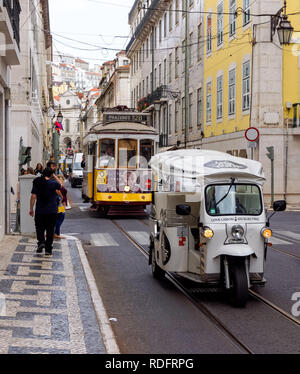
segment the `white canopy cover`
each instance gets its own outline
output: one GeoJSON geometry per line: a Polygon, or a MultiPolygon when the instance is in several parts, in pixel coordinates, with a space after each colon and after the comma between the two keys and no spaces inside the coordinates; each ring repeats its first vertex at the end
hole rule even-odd
{"type": "Polygon", "coordinates": [[[206,184],[216,180],[223,181],[231,178],[242,179],[263,185],[265,181],[264,171],[261,163],[256,161],[232,156],[226,153],[210,150],[200,150],[190,149],[188,150],[179,150],[160,153],[151,158],[150,165],[154,173],[158,174],[161,181],[164,185],[169,184],[173,176],[175,182],[178,180],[184,180],[184,184],[193,182],[193,186],[206,184]]]}

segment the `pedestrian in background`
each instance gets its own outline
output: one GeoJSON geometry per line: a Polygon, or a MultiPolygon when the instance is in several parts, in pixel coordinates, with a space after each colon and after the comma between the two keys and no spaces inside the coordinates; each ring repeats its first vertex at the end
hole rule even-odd
{"type": "Polygon", "coordinates": [[[36,165],[36,169],[34,171],[35,175],[42,175],[43,171],[43,167],[41,163],[39,163],[36,165]]]}
{"type": "Polygon", "coordinates": [[[62,183],[61,182],[58,177],[57,177],[55,173],[56,173],[56,163],[53,161],[49,161],[47,164],[47,168],[50,168],[53,172],[52,179],[55,179],[58,183],[62,183]]]}
{"type": "Polygon", "coordinates": [[[65,218],[65,211],[68,203],[67,200],[67,191],[65,187],[64,186],[64,177],[61,175],[59,175],[58,178],[59,179],[61,183],[61,187],[60,191],[63,197],[63,198],[59,203],[58,208],[58,212],[55,230],[54,237],[56,239],[64,239],[64,237],[60,235],[61,231],[61,226],[65,218]]]}
{"type": "Polygon", "coordinates": [[[35,175],[35,173],[32,167],[28,167],[27,170],[27,174],[30,175],[35,175]]]}
{"type": "Polygon", "coordinates": [[[33,185],[30,202],[30,216],[35,217],[35,223],[38,243],[37,254],[42,254],[44,247],[46,256],[52,256],[54,230],[56,224],[58,207],[57,198],[57,194],[62,200],[63,197],[60,191],[61,185],[52,179],[53,172],[50,168],[46,168],[43,172],[43,176],[37,178],[33,181],[33,185]],[[34,215],[34,205],[36,205],[34,215]],[[45,237],[45,231],[46,233],[46,240],[45,237]]]}

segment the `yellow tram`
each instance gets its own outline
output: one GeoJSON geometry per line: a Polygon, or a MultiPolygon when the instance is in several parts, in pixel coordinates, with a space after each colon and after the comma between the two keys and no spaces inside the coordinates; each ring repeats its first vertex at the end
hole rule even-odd
{"type": "Polygon", "coordinates": [[[84,138],[85,167],[83,173],[82,197],[92,203],[92,209],[98,210],[105,214],[131,214],[144,213],[145,206],[152,202],[151,170],[147,164],[156,152],[158,137],[157,131],[149,125],[149,114],[116,109],[111,109],[103,111],[103,121],[95,125],[84,138]]]}

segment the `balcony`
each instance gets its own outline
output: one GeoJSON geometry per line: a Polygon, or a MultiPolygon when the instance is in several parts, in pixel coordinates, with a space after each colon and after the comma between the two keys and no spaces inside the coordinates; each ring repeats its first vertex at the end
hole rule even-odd
{"type": "Polygon", "coordinates": [[[144,28],[147,23],[151,18],[159,4],[160,0],[154,0],[151,5],[151,9],[148,9],[140,23],[137,27],[133,35],[126,48],[126,53],[128,53],[128,52],[134,43],[135,41],[140,35],[144,28]]]}
{"type": "Polygon", "coordinates": [[[143,98],[138,101],[138,110],[141,111],[145,110],[146,109],[157,101],[162,101],[162,99],[167,99],[168,95],[168,86],[164,85],[163,85],[159,87],[154,91],[150,94],[143,98]]]}
{"type": "Polygon", "coordinates": [[[18,65],[20,62],[20,15],[21,9],[20,5],[19,0],[2,0],[0,3],[0,39],[2,36],[1,45],[2,43],[1,54],[6,60],[8,65],[18,65]]]}
{"type": "Polygon", "coordinates": [[[6,8],[12,25],[14,35],[14,39],[15,39],[19,48],[20,48],[20,15],[21,9],[20,5],[19,0],[3,0],[3,4],[6,8]]]}

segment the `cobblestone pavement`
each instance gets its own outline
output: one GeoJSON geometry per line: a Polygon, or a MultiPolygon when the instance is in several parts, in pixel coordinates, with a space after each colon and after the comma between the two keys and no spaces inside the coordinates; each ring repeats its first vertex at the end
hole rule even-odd
{"type": "Polygon", "coordinates": [[[49,258],[36,254],[36,240],[17,236],[7,236],[0,244],[0,354],[26,353],[71,354],[94,354],[105,353],[105,349],[80,258],[76,242],[72,240],[63,240],[54,244],[53,256],[49,258]]]}

